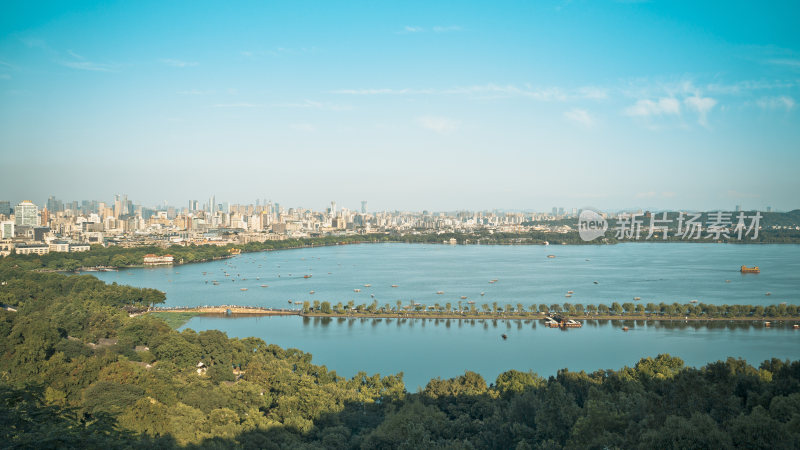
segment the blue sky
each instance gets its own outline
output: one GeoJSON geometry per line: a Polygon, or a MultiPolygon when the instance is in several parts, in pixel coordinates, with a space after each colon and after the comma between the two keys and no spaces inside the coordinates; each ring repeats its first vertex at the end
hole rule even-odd
{"type": "Polygon", "coordinates": [[[264,197],[286,205],[322,208],[332,200],[351,209],[368,199],[371,209],[449,210],[497,208],[547,210],[554,206],[613,209],[635,207],[666,209],[798,208],[800,153],[800,5],[796,2],[713,2],[407,2],[238,2],[234,7],[214,2],[4,2],[0,6],[0,199],[44,201],[52,193],[63,199],[110,199],[115,192],[149,205],[166,200],[182,207],[190,198],[249,203],[264,197]]]}

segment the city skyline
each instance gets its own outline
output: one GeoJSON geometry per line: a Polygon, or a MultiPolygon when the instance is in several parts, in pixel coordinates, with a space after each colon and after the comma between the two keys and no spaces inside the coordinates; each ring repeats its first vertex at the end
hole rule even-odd
{"type": "Polygon", "coordinates": [[[606,210],[637,208],[709,210],[727,208],[791,210],[797,208],[800,125],[800,35],[795,31],[796,4],[772,5],[616,2],[467,5],[456,3],[279,5],[258,3],[220,9],[211,3],[94,3],[37,5],[8,2],[0,8],[0,150],[6,169],[0,180],[1,199],[42,201],[54,192],[65,199],[93,198],[97,192],[126,192],[144,204],[183,205],[202,191],[238,204],[265,197],[321,211],[332,198],[356,211],[365,197],[373,210],[549,210],[553,205],[591,206],[606,210]]]}

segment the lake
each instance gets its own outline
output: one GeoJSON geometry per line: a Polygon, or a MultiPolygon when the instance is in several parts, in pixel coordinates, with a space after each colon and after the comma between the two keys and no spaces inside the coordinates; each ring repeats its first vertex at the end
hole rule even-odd
{"type": "MultiPolygon", "coordinates": [[[[692,300],[716,304],[800,304],[800,246],[673,243],[632,243],[615,245],[549,246],[464,246],[405,244],[367,244],[311,248],[245,254],[225,260],[171,267],[147,268],[93,273],[104,281],[159,289],[167,293],[166,307],[232,304],[285,308],[295,301],[318,301],[391,304],[414,301],[430,305],[465,302],[531,305],[541,303],[621,303],[640,297],[642,303],[674,302],[687,303],[692,300]],[[740,274],[740,265],[759,265],[761,274],[740,274]]],[[[349,377],[360,371],[385,374],[403,371],[409,391],[425,385],[432,376],[451,377],[470,369],[482,374],[490,383],[505,369],[532,370],[544,376],[554,375],[558,369],[582,370],[615,369],[635,363],[639,358],[667,352],[694,366],[731,356],[744,358],[754,365],[769,357],[800,359],[800,331],[781,325],[765,329],[761,323],[734,324],[626,323],[632,330],[623,333],[620,322],[587,322],[583,328],[564,331],[545,328],[541,323],[516,321],[456,321],[373,319],[311,319],[294,316],[237,318],[195,317],[184,326],[197,330],[218,329],[236,337],[255,336],[284,347],[293,347],[314,354],[314,361],[349,377]]]]}

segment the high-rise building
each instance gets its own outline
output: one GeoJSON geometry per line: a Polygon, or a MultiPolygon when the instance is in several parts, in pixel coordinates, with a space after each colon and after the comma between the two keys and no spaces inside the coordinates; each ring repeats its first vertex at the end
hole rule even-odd
{"type": "Polygon", "coordinates": [[[735,208],[735,212],[739,212],[741,211],[741,207],[740,205],[736,205],[735,208]]]}
{"type": "Polygon", "coordinates": [[[0,223],[0,238],[5,239],[10,239],[14,237],[14,233],[15,223],[12,221],[4,221],[0,223]]]}
{"type": "Polygon", "coordinates": [[[16,226],[29,226],[34,227],[39,226],[38,208],[35,204],[28,200],[24,200],[14,208],[15,222],[16,226]]]}
{"type": "Polygon", "coordinates": [[[362,199],[361,204],[361,212],[362,214],[366,214],[367,212],[367,201],[363,201],[362,199]]]}
{"type": "Polygon", "coordinates": [[[332,216],[336,216],[336,203],[335,201],[331,201],[331,214],[332,216]]]}
{"type": "Polygon", "coordinates": [[[215,197],[216,196],[212,195],[209,200],[209,203],[208,212],[213,215],[216,211],[217,206],[216,205],[215,201],[215,197]]]}
{"type": "Polygon", "coordinates": [[[50,196],[47,201],[46,206],[47,210],[51,213],[55,213],[64,210],[63,206],[63,202],[59,200],[54,196],[50,196]]]}

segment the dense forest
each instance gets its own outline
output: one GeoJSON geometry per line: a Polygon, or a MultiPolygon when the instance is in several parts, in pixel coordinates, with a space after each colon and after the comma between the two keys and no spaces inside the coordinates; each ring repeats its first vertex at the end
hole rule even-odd
{"type": "Polygon", "coordinates": [[[360,373],[349,380],[313,363],[311,355],[295,349],[283,349],[254,338],[230,339],[220,331],[176,331],[152,316],[129,317],[123,308],[164,301],[162,292],[101,283],[93,277],[29,272],[13,258],[0,259],[0,295],[15,311],[0,309],[0,447],[21,448],[105,447],[110,448],[164,447],[213,448],[582,448],[796,448],[800,446],[800,362],[771,360],[754,367],[741,360],[728,359],[699,368],[685,367],[680,359],[664,355],[643,359],[633,367],[591,373],[563,371],[546,379],[529,372],[507,371],[490,383],[472,371],[452,379],[432,379],[421,392],[406,392],[401,374],[383,376],[360,373]]]}

